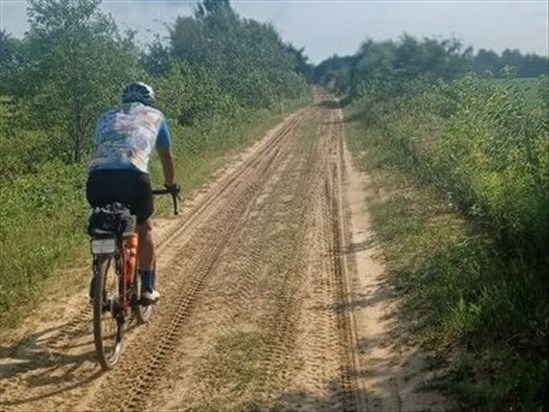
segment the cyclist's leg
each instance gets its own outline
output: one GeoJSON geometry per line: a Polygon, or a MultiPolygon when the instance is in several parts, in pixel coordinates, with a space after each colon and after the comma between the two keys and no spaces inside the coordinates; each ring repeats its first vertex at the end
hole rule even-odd
{"type": "Polygon", "coordinates": [[[148,300],[155,300],[159,298],[159,294],[155,289],[155,252],[154,241],[152,231],[152,221],[151,217],[154,211],[154,207],[152,189],[148,174],[139,175],[135,183],[135,190],[136,198],[132,203],[132,207],[137,217],[137,231],[139,235],[139,244],[138,248],[139,262],[139,270],[142,282],[142,297],[148,300]]]}
{"type": "Polygon", "coordinates": [[[136,215],[137,221],[137,231],[139,235],[139,245],[138,249],[139,259],[139,269],[149,271],[154,270],[154,264],[155,260],[154,251],[154,244],[152,232],[152,215],[154,211],[154,205],[151,185],[149,176],[145,174],[137,174],[132,176],[133,181],[130,186],[134,186],[132,192],[134,196],[131,203],[132,212],[136,215]]]}
{"type": "Polygon", "coordinates": [[[159,299],[160,295],[156,288],[155,282],[156,278],[155,267],[155,253],[151,219],[148,219],[146,222],[138,226],[137,231],[139,235],[139,245],[138,249],[139,259],[139,276],[141,277],[142,287],[142,298],[151,301],[155,301],[159,299]]]}
{"type": "Polygon", "coordinates": [[[138,251],[139,259],[139,266],[140,270],[145,271],[150,271],[154,270],[155,252],[154,245],[154,241],[152,231],[152,219],[150,218],[145,221],[145,222],[137,226],[137,231],[139,235],[139,247],[138,251]]]}

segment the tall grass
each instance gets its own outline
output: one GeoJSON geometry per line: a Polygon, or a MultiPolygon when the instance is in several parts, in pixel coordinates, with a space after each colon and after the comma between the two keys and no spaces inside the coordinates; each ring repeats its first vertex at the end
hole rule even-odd
{"type": "Polygon", "coordinates": [[[422,337],[439,348],[458,345],[468,355],[452,364],[454,371],[451,392],[465,409],[490,410],[518,409],[531,410],[540,404],[547,373],[547,328],[549,317],[549,256],[549,139],[547,78],[538,81],[538,94],[526,92],[513,81],[493,84],[471,76],[456,81],[420,84],[411,94],[388,101],[372,101],[367,96],[347,109],[352,148],[365,153],[364,161],[380,182],[390,182],[393,190],[385,203],[376,208],[374,213],[378,231],[382,237],[394,283],[404,292],[406,313],[418,315],[413,323],[422,337]]]}

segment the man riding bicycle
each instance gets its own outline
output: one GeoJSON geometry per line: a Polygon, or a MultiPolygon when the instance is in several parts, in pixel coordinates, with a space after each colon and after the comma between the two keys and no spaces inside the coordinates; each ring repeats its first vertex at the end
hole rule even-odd
{"type": "Polygon", "coordinates": [[[123,88],[121,98],[122,103],[118,108],[102,113],[98,119],[95,133],[96,155],[90,165],[86,189],[86,197],[92,207],[98,207],[114,202],[126,204],[137,219],[139,270],[142,282],[142,299],[151,302],[157,301],[161,295],[155,288],[155,254],[151,219],[154,209],[152,189],[148,169],[149,158],[153,148],[157,149],[162,166],[166,189],[176,195],[179,191],[179,186],[174,183],[174,165],[172,156],[170,131],[164,116],[160,111],[152,107],[154,100],[154,90],[149,86],[139,81],[127,85],[123,88]]]}

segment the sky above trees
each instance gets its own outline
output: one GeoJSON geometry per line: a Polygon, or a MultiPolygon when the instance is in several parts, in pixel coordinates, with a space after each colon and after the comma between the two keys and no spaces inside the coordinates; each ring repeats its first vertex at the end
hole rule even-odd
{"type": "MultiPolygon", "coordinates": [[[[271,21],[283,38],[298,47],[305,47],[305,52],[315,64],[335,53],[342,55],[354,53],[367,37],[377,40],[394,39],[405,33],[418,37],[435,36],[442,38],[455,37],[467,45],[494,50],[500,52],[506,48],[517,48],[524,52],[532,52],[543,55],[548,55],[548,23],[549,5],[545,0],[535,1],[370,1],[323,0],[304,1],[232,0],[233,7],[240,15],[262,21],[271,21]]],[[[151,40],[155,32],[163,36],[169,34],[164,23],[173,23],[177,15],[190,15],[194,7],[193,1],[138,0],[112,1],[104,0],[102,9],[112,14],[121,28],[133,28],[139,31],[139,39],[145,42],[151,40]]],[[[1,0],[1,27],[19,37],[27,28],[25,9],[27,3],[22,0],[1,0]]]]}

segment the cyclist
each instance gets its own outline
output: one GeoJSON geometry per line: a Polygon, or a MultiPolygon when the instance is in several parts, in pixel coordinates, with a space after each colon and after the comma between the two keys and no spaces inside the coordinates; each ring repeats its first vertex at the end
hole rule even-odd
{"type": "Polygon", "coordinates": [[[154,91],[150,86],[140,82],[135,82],[124,86],[121,95],[121,104],[118,108],[102,113],[97,122],[95,134],[96,154],[89,167],[89,173],[86,188],[86,197],[92,207],[102,206],[109,203],[118,202],[128,205],[132,214],[136,215],[137,219],[139,270],[142,282],[142,299],[149,302],[155,302],[161,296],[155,288],[155,252],[152,231],[152,223],[151,219],[154,209],[152,190],[148,169],[149,157],[153,148],[157,149],[162,166],[165,183],[164,186],[173,193],[179,193],[179,186],[174,183],[174,164],[171,149],[171,140],[169,128],[163,114],[151,106],[155,99],[154,91]]]}

